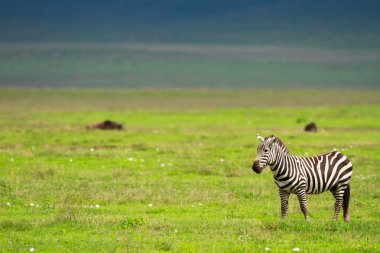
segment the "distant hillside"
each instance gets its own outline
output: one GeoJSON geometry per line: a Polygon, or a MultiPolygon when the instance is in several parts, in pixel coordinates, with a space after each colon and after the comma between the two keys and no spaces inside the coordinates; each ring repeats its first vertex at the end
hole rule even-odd
{"type": "Polygon", "coordinates": [[[19,0],[0,1],[0,42],[88,41],[100,41],[114,42],[118,41],[149,42],[221,43],[262,44],[316,44],[324,46],[369,47],[378,47],[380,43],[380,1],[373,0],[359,1],[350,0],[344,1],[337,0],[321,1],[293,0],[294,1],[278,0],[162,0],[158,1],[148,0],[141,1],[113,0],[108,1],[102,0],[62,1],[40,0],[31,1],[19,0]]]}

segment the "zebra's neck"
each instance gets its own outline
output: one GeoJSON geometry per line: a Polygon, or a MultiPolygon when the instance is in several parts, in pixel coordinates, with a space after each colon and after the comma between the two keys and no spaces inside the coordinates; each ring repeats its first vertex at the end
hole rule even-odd
{"type": "Polygon", "coordinates": [[[270,168],[272,172],[274,177],[276,177],[279,173],[283,173],[283,170],[286,169],[286,165],[285,167],[284,165],[288,159],[292,157],[286,148],[286,150],[285,150],[279,146],[276,150],[275,153],[274,157],[274,161],[271,165],[270,163],[270,168]]]}

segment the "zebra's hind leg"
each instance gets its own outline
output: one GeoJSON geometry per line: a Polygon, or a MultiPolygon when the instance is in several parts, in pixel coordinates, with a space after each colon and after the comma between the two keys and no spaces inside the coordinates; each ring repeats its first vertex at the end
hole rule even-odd
{"type": "Polygon", "coordinates": [[[344,192],[343,199],[343,209],[344,213],[343,218],[345,222],[348,222],[350,219],[349,211],[348,211],[350,196],[350,186],[348,183],[347,187],[344,192]]]}
{"type": "Polygon", "coordinates": [[[296,194],[298,197],[300,205],[300,207],[304,215],[306,221],[309,222],[310,222],[310,220],[308,216],[307,207],[306,196],[306,192],[303,190],[299,190],[301,191],[296,192],[296,194]]]}
{"type": "Polygon", "coordinates": [[[286,216],[288,209],[288,202],[290,193],[287,192],[279,188],[279,192],[281,203],[281,217],[284,219],[286,216]]]}
{"type": "Polygon", "coordinates": [[[343,199],[344,193],[346,188],[344,188],[338,187],[336,191],[332,192],[335,198],[335,210],[333,218],[334,221],[336,221],[338,217],[338,215],[343,203],[343,199]]]}

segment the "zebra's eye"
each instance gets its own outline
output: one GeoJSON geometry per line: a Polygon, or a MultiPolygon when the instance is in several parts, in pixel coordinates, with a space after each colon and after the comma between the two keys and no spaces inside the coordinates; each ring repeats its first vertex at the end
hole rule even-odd
{"type": "Polygon", "coordinates": [[[270,150],[265,148],[264,151],[264,152],[268,152],[270,150]]]}

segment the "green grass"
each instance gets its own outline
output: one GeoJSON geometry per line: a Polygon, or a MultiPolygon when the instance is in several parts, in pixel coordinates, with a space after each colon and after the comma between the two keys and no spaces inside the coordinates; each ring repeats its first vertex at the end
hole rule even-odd
{"type": "Polygon", "coordinates": [[[0,251],[25,252],[34,247],[36,252],[156,252],[160,251],[183,252],[264,252],[267,245],[274,252],[290,252],[297,246],[301,252],[380,252],[379,170],[380,122],[380,90],[343,90],[340,96],[338,90],[162,90],[2,89],[0,94],[0,251]],[[352,178],[351,223],[344,223],[341,218],[336,223],[332,221],[334,199],[329,193],[307,197],[311,223],[304,222],[296,197],[291,196],[289,215],[285,221],[280,218],[280,204],[276,186],[268,169],[259,175],[252,172],[251,166],[256,154],[257,142],[255,136],[258,132],[262,135],[276,134],[287,144],[291,152],[298,155],[318,154],[335,148],[348,156],[354,165],[354,173],[352,178]],[[126,131],[88,131],[84,126],[110,118],[124,124],[126,131]],[[303,125],[314,120],[321,131],[314,134],[302,132],[303,125]]]}

